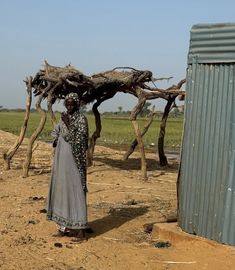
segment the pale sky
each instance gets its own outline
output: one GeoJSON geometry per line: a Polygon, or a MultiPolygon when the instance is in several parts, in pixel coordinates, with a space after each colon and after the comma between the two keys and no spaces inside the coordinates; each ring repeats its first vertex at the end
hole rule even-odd
{"type": "MultiPolygon", "coordinates": [[[[191,26],[200,23],[212,23],[235,22],[235,0],[168,0],[163,1],[157,0],[49,0],[0,0],[0,29],[1,39],[0,62],[0,105],[9,108],[24,108],[26,96],[24,78],[30,75],[34,76],[41,67],[45,58],[51,65],[63,66],[70,63],[85,74],[89,75],[119,66],[129,66],[139,69],[147,69],[152,71],[155,77],[174,77],[170,82],[158,86],[166,87],[185,78],[191,26]]],[[[120,105],[125,110],[129,110],[137,103],[137,99],[127,94],[119,94],[111,100],[104,102],[99,111],[115,111],[120,105]]],[[[157,109],[162,108],[163,102],[152,102],[157,105],[157,109]]],[[[54,107],[60,109],[62,105],[54,107]]]]}

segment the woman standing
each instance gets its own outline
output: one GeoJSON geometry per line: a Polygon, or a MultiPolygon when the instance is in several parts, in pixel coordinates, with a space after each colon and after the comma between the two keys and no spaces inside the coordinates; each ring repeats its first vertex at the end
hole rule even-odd
{"type": "Polygon", "coordinates": [[[59,231],[58,235],[66,235],[75,236],[77,240],[81,240],[85,238],[85,230],[87,227],[87,215],[86,194],[87,190],[86,181],[86,152],[88,145],[88,126],[86,117],[79,112],[80,104],[78,96],[76,93],[70,93],[65,98],[64,104],[67,110],[67,112],[62,113],[60,121],[52,133],[54,138],[53,147],[56,147],[51,176],[51,182],[49,192],[47,218],[54,221],[59,225],[59,231]]]}

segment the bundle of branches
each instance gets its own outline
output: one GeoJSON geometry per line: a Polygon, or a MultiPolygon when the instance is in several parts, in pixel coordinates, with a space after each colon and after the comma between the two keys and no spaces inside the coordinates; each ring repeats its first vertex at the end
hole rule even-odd
{"type": "MultiPolygon", "coordinates": [[[[32,148],[34,142],[42,130],[46,120],[46,113],[41,107],[41,103],[43,99],[47,99],[48,111],[54,125],[56,121],[52,108],[52,106],[57,99],[64,99],[67,94],[71,92],[76,92],[81,100],[81,104],[87,104],[93,102],[92,109],[95,117],[96,129],[91,138],[88,151],[88,160],[91,165],[95,144],[98,137],[100,137],[101,127],[101,120],[98,108],[102,102],[113,97],[118,92],[128,93],[137,97],[139,101],[133,109],[130,117],[135,131],[137,141],[140,147],[141,159],[141,165],[143,178],[146,178],[146,166],[143,142],[141,133],[136,122],[136,118],[145,104],[146,100],[161,98],[166,100],[167,104],[163,115],[159,138],[159,156],[161,165],[166,165],[167,163],[163,148],[166,122],[170,109],[174,106],[176,97],[180,95],[184,95],[184,91],[181,90],[181,86],[184,84],[185,80],[180,81],[177,85],[173,85],[166,89],[160,89],[155,86],[154,81],[170,78],[164,78],[154,79],[151,71],[145,70],[139,70],[129,67],[117,67],[111,70],[89,76],[84,75],[82,72],[70,65],[63,67],[58,67],[50,65],[45,61],[44,67],[33,77],[26,78],[26,84],[29,95],[32,90],[37,99],[36,107],[41,115],[41,120],[37,129],[31,137],[29,141],[28,152],[24,167],[24,175],[27,176],[32,154],[32,148]],[[154,87],[149,87],[149,82],[152,82],[154,87]]],[[[8,152],[6,158],[9,167],[9,160],[18,147],[20,143],[18,142],[16,147],[8,152]]],[[[24,123],[24,127],[21,138],[18,140],[21,142],[27,126],[28,117],[26,117],[24,123]]],[[[27,111],[29,115],[29,105],[27,111]]]]}
{"type": "Polygon", "coordinates": [[[108,71],[92,75],[93,76],[87,76],[72,66],[68,65],[62,68],[62,67],[51,66],[45,60],[44,68],[37,73],[33,79],[31,84],[34,89],[34,95],[36,96],[40,95],[44,98],[50,97],[52,102],[54,103],[56,99],[63,99],[69,92],[76,92],[79,96],[82,102],[86,104],[94,101],[95,100],[104,100],[114,95],[118,92],[122,92],[129,93],[138,97],[141,94],[136,90],[140,88],[142,89],[141,95],[148,99],[154,99],[159,97],[168,100],[169,94],[180,94],[176,91],[182,86],[173,86],[168,89],[164,90],[155,87],[151,88],[146,83],[157,80],[152,77],[152,72],[147,70],[143,71],[128,67],[118,67],[108,71]]]}
{"type": "Polygon", "coordinates": [[[68,65],[62,68],[49,65],[45,60],[44,68],[40,70],[32,80],[32,86],[34,89],[34,96],[42,95],[44,98],[51,97],[53,103],[57,99],[63,99],[69,92],[76,92],[79,96],[82,102],[86,104],[94,101],[95,100],[101,100],[112,95],[112,96],[117,92],[130,92],[135,94],[135,88],[138,86],[143,87],[144,83],[152,80],[152,73],[149,71],[142,71],[130,68],[121,68],[129,71],[118,71],[119,67],[112,70],[101,73],[95,74],[92,76],[87,76],[72,66],[68,65]]]}

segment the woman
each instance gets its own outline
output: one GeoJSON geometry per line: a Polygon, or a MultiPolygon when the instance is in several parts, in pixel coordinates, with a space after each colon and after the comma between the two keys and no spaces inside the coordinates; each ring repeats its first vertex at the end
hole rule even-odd
{"type": "Polygon", "coordinates": [[[58,235],[66,235],[75,236],[78,241],[85,238],[85,230],[87,227],[87,215],[86,194],[87,190],[86,183],[86,152],[88,145],[88,126],[86,117],[78,111],[80,106],[78,95],[75,93],[70,93],[65,98],[64,104],[68,112],[63,112],[61,116],[61,120],[51,134],[54,138],[53,147],[56,147],[54,159],[51,176],[51,181],[48,199],[48,210],[47,215],[48,219],[56,222],[59,226],[59,231],[58,235]]]}

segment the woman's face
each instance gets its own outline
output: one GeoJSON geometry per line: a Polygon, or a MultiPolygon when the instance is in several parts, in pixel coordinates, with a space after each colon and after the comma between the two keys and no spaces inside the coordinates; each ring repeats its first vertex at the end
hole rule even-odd
{"type": "Polygon", "coordinates": [[[78,109],[78,105],[77,104],[74,100],[69,98],[67,101],[66,99],[65,106],[67,110],[67,113],[71,115],[72,114],[78,109]]]}

